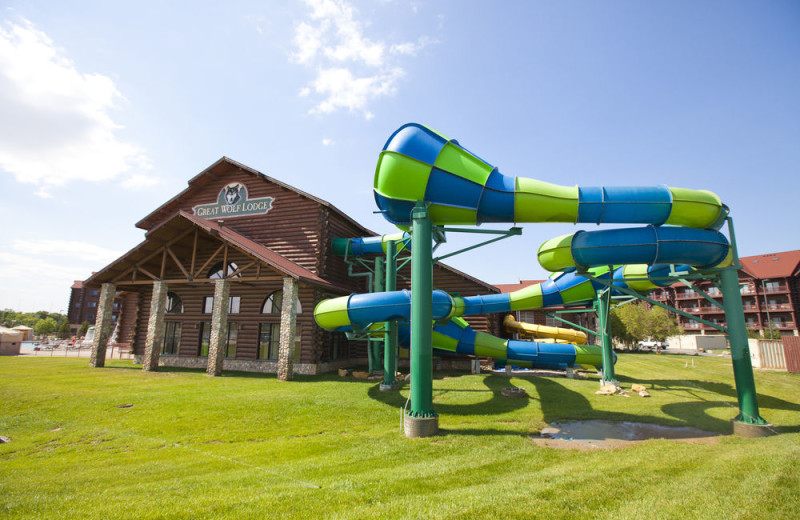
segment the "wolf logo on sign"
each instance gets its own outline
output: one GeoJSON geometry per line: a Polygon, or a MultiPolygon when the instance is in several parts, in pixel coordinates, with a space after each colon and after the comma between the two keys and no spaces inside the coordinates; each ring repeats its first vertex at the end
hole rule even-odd
{"type": "Polygon", "coordinates": [[[225,187],[225,199],[228,205],[232,205],[236,203],[241,199],[240,192],[241,186],[238,184],[232,184],[225,187]]]}

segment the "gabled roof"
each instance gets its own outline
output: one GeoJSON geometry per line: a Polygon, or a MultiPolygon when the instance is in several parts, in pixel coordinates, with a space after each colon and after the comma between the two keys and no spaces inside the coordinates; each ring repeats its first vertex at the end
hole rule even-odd
{"type": "Polygon", "coordinates": [[[520,283],[510,284],[496,284],[495,287],[502,293],[506,293],[511,292],[522,289],[535,284],[543,283],[543,280],[520,280],[520,283]]]}
{"type": "Polygon", "coordinates": [[[800,274],[800,250],[790,251],[745,257],[739,258],[745,272],[758,279],[781,278],[787,278],[800,274]]]}
{"type": "Polygon", "coordinates": [[[180,211],[168,220],[149,230],[144,241],[87,279],[85,284],[97,284],[111,281],[134,265],[150,257],[161,249],[173,237],[195,226],[209,235],[257,259],[282,274],[310,284],[340,291],[349,291],[349,289],[328,281],[305,268],[283,257],[265,246],[246,237],[230,228],[215,222],[195,216],[185,211],[180,211]]]}
{"type": "Polygon", "coordinates": [[[358,228],[364,231],[364,236],[376,234],[367,229],[343,212],[328,202],[271,177],[227,157],[224,156],[188,181],[188,187],[136,223],[136,227],[147,230],[153,227],[156,222],[176,211],[180,200],[190,193],[201,189],[211,182],[219,178],[219,169],[225,165],[232,166],[263,181],[275,184],[285,189],[292,191],[321,205],[330,209],[358,228]]]}

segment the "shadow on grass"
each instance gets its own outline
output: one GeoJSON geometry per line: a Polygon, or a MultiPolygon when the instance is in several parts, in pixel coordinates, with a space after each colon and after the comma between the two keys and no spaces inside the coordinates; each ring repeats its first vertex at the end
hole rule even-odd
{"type": "MultiPolygon", "coordinates": [[[[730,408],[734,416],[738,414],[737,393],[735,387],[727,383],[699,380],[632,380],[621,375],[620,382],[637,382],[661,391],[676,391],[685,392],[695,397],[696,401],[665,404],[661,409],[668,415],[691,423],[700,421],[717,431],[732,432],[732,426],[729,421],[716,418],[708,414],[708,410],[715,408],[730,408]],[[727,398],[727,400],[709,400],[709,396],[705,392],[713,393],[727,398]],[[705,394],[699,394],[697,390],[702,390],[705,394]]],[[[769,409],[800,412],[800,404],[795,403],[766,394],[757,394],[757,399],[760,410],[769,409]]],[[[800,424],[782,426],[774,428],[780,433],[789,433],[800,432],[800,424]]]]}
{"type": "MultiPolygon", "coordinates": [[[[498,415],[521,409],[529,405],[530,399],[520,399],[508,398],[501,395],[502,389],[509,386],[509,379],[503,376],[489,375],[483,378],[483,383],[491,393],[491,397],[481,402],[466,404],[435,403],[434,407],[437,413],[441,415],[498,415]]],[[[368,390],[369,397],[390,406],[401,408],[405,406],[407,399],[399,392],[383,392],[379,390],[379,385],[375,385],[368,390]]],[[[460,389],[434,389],[434,396],[448,393],[475,392],[486,392],[486,390],[460,389]]]]}
{"type": "Polygon", "coordinates": [[[732,433],[732,427],[730,422],[717,419],[707,415],[706,410],[713,407],[728,406],[723,402],[697,402],[675,403],[666,405],[661,409],[675,419],[667,419],[653,416],[594,409],[589,401],[584,395],[565,387],[554,380],[543,378],[531,378],[530,382],[536,387],[541,399],[541,407],[544,421],[551,423],[565,420],[600,419],[612,421],[621,421],[655,423],[667,426],[691,426],[705,430],[723,433],[732,433]]]}

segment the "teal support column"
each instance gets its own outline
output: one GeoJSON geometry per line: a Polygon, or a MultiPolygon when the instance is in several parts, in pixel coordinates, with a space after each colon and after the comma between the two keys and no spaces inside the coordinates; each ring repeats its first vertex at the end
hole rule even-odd
{"type": "Polygon", "coordinates": [[[433,283],[432,244],[432,222],[430,218],[427,203],[418,201],[412,212],[412,263],[411,342],[411,371],[410,408],[404,422],[404,429],[407,437],[426,437],[438,434],[438,417],[433,409],[432,398],[432,289],[433,283]]]}
{"type": "MultiPolygon", "coordinates": [[[[370,363],[369,370],[370,374],[377,372],[382,365],[381,360],[382,347],[384,342],[380,339],[371,339],[368,343],[368,347],[370,351],[369,359],[370,363]]],[[[383,257],[376,257],[374,260],[374,271],[372,291],[377,293],[384,291],[384,284],[385,280],[384,269],[384,265],[385,261],[383,257]]]]}
{"type": "Polygon", "coordinates": [[[613,348],[610,334],[609,317],[611,298],[611,290],[607,288],[601,291],[594,301],[594,305],[598,320],[602,351],[603,373],[601,384],[617,383],[615,375],[613,353],[613,348]]]}
{"type": "Polygon", "coordinates": [[[760,417],[753,372],[747,336],[747,332],[742,303],[737,269],[733,267],[727,267],[720,272],[720,278],[723,300],[723,307],[726,318],[739,410],[739,415],[733,420],[735,433],[745,436],[761,436],[770,434],[772,430],[760,427],[769,426],[764,419],[760,417]]]}
{"type": "MultiPolygon", "coordinates": [[[[394,321],[385,323],[386,331],[384,339],[384,377],[379,390],[386,391],[394,391],[398,390],[399,386],[396,380],[398,344],[398,324],[394,321]]],[[[397,270],[396,247],[395,241],[389,239],[386,244],[385,279],[385,291],[396,291],[396,274],[397,270]]]]}

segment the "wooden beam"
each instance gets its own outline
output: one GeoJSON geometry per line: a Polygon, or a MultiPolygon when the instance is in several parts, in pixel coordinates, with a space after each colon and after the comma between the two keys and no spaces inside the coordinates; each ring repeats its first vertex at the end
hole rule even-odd
{"type": "Polygon", "coordinates": [[[139,272],[140,271],[149,277],[153,280],[159,280],[159,278],[154,275],[150,272],[144,268],[138,265],[137,264],[136,268],[139,272]]]}
{"type": "MultiPolygon", "coordinates": [[[[202,278],[204,279],[195,279],[191,281],[187,281],[186,279],[167,279],[162,281],[170,285],[194,285],[214,282],[218,280],[216,279],[202,278]]],[[[283,280],[284,276],[269,276],[267,277],[263,277],[259,280],[254,277],[240,278],[236,278],[230,279],[231,282],[240,283],[259,282],[274,281],[279,282],[283,280]]],[[[150,285],[154,282],[151,280],[138,280],[136,281],[122,282],[121,285],[133,285],[137,286],[142,285],[150,285]]]]}
{"type": "Polygon", "coordinates": [[[224,248],[226,244],[221,244],[217,250],[213,254],[201,267],[201,268],[194,272],[194,277],[197,278],[201,272],[203,272],[208,266],[224,248]]]}
{"type": "Polygon", "coordinates": [[[253,261],[251,262],[245,266],[238,269],[229,275],[231,278],[253,266],[257,262],[253,261]]]}
{"type": "Polygon", "coordinates": [[[228,278],[228,245],[226,241],[224,244],[223,262],[222,273],[222,277],[223,279],[228,278]]]}
{"type": "Polygon", "coordinates": [[[167,246],[165,245],[163,250],[161,263],[161,267],[159,279],[164,279],[165,275],[166,264],[167,252],[167,246]]]}
{"type": "MultiPolygon", "coordinates": [[[[192,274],[195,273],[195,266],[197,249],[198,237],[198,228],[194,225],[194,234],[192,250],[191,262],[190,271],[192,274]]],[[[187,277],[192,280],[193,274],[187,277]]]]}
{"type": "Polygon", "coordinates": [[[133,272],[133,268],[129,268],[121,274],[116,277],[117,278],[112,279],[112,283],[116,283],[132,273],[133,272]]]}
{"type": "MultiPolygon", "coordinates": [[[[183,273],[187,280],[191,278],[189,273],[184,267],[178,258],[169,246],[165,247],[166,252],[170,255],[173,260],[183,273]]],[[[163,274],[162,277],[163,279],[163,274]]]]}

